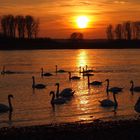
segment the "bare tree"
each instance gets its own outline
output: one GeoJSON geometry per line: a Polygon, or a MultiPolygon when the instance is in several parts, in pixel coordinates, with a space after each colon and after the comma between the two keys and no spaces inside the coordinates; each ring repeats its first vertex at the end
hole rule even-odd
{"type": "Polygon", "coordinates": [[[79,32],[75,32],[71,34],[70,37],[71,40],[82,40],[83,38],[83,34],[79,32]]]}
{"type": "Polygon", "coordinates": [[[25,17],[26,25],[27,36],[29,39],[32,38],[33,34],[34,22],[34,18],[32,16],[28,15],[25,17]]]}
{"type": "Polygon", "coordinates": [[[117,24],[114,31],[115,33],[116,39],[121,40],[122,38],[122,30],[123,32],[122,24],[117,24]]]}
{"type": "Polygon", "coordinates": [[[25,36],[25,19],[22,15],[18,15],[17,17],[16,15],[16,21],[17,27],[18,37],[20,38],[24,38],[25,36]]]}
{"type": "Polygon", "coordinates": [[[135,21],[137,22],[133,22],[133,38],[136,39],[140,39],[140,21],[135,21]]]}
{"type": "Polygon", "coordinates": [[[4,35],[4,36],[8,36],[8,33],[7,28],[8,30],[7,25],[7,16],[5,14],[3,17],[2,15],[1,21],[1,25],[2,31],[4,35]]]}
{"type": "Polygon", "coordinates": [[[124,35],[125,39],[130,40],[132,39],[132,25],[130,21],[125,22],[123,23],[123,27],[124,35]]]}
{"type": "Polygon", "coordinates": [[[15,19],[13,15],[4,15],[1,20],[1,25],[2,31],[5,36],[11,37],[15,37],[15,33],[16,27],[15,19]]]}
{"type": "Polygon", "coordinates": [[[39,31],[39,19],[35,19],[37,20],[34,19],[34,20],[32,31],[33,29],[32,33],[33,31],[33,35],[36,39],[37,38],[39,31]]]}
{"type": "Polygon", "coordinates": [[[114,37],[113,32],[113,26],[111,24],[107,26],[106,32],[108,40],[113,40],[114,37]]]}

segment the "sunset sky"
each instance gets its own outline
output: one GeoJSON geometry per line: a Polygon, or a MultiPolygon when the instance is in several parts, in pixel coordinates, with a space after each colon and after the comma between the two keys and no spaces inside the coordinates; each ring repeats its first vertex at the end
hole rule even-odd
{"type": "Polygon", "coordinates": [[[34,16],[35,17],[40,19],[40,29],[39,36],[43,37],[60,38],[69,38],[70,34],[73,32],[78,31],[83,33],[84,34],[84,38],[105,38],[105,30],[106,26],[110,23],[114,24],[129,20],[133,21],[140,20],[140,0],[68,0],[14,0],[0,0],[0,15],[11,14],[16,15],[20,14],[25,15],[29,14],[34,16]],[[85,15],[89,18],[89,22],[87,28],[85,29],[80,29],[76,24],[76,18],[81,15],[85,15]]]}

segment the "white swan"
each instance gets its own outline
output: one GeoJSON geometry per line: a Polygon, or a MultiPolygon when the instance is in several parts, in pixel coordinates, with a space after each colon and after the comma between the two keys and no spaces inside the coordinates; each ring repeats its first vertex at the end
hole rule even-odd
{"type": "Polygon", "coordinates": [[[109,99],[105,99],[101,101],[99,101],[102,107],[107,107],[118,106],[118,102],[117,102],[115,94],[117,93],[115,92],[113,92],[113,97],[114,101],[113,101],[109,99]]]}
{"type": "Polygon", "coordinates": [[[140,92],[140,87],[138,86],[134,87],[134,83],[133,80],[130,81],[131,85],[130,91],[134,92],[132,91],[136,92],[140,92]]]}
{"type": "Polygon", "coordinates": [[[65,73],[66,71],[62,69],[58,70],[58,66],[56,64],[55,68],[56,66],[56,73],[65,73]]]}
{"type": "Polygon", "coordinates": [[[73,88],[67,88],[63,89],[59,94],[59,83],[54,84],[57,86],[56,95],[57,98],[60,96],[67,98],[72,97],[74,94],[76,92],[71,89],[73,88]]]}
{"type": "Polygon", "coordinates": [[[90,79],[88,75],[88,85],[99,86],[103,85],[102,84],[102,82],[98,81],[94,81],[90,83],[90,79]]]}
{"type": "Polygon", "coordinates": [[[122,92],[123,88],[117,87],[115,87],[109,88],[109,79],[104,80],[107,81],[107,85],[106,90],[109,92],[122,92]]]}
{"type": "Polygon", "coordinates": [[[72,76],[71,78],[71,72],[67,72],[69,73],[69,80],[80,80],[81,77],[76,76],[72,76]]]}
{"type": "Polygon", "coordinates": [[[50,73],[44,73],[44,71],[42,67],[41,69],[41,76],[52,76],[52,74],[50,73]]]}
{"type": "Polygon", "coordinates": [[[33,84],[32,83],[32,88],[42,89],[46,87],[46,85],[42,84],[35,84],[35,78],[36,77],[32,76],[33,84]]]}
{"type": "Polygon", "coordinates": [[[11,102],[11,98],[13,98],[13,95],[9,94],[11,95],[8,95],[8,102],[9,106],[8,106],[4,104],[0,104],[0,113],[3,113],[8,111],[12,112],[13,110],[12,103],[11,102]]]}
{"type": "Polygon", "coordinates": [[[140,97],[139,97],[134,107],[135,111],[139,113],[140,113],[140,97]]]}
{"type": "Polygon", "coordinates": [[[55,104],[63,104],[67,101],[63,98],[56,98],[55,100],[55,93],[56,92],[52,91],[51,90],[50,95],[52,95],[51,103],[52,105],[55,104]]]}

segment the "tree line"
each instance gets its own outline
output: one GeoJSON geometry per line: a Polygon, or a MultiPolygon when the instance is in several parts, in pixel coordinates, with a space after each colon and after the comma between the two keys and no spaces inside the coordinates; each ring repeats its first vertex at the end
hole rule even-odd
{"type": "Polygon", "coordinates": [[[3,15],[0,19],[1,35],[5,37],[16,38],[27,38],[31,39],[32,38],[36,38],[38,34],[39,30],[39,19],[35,19],[33,16],[29,15],[24,16],[22,15],[12,16],[14,15],[3,15]]]}
{"type": "Polygon", "coordinates": [[[106,30],[107,38],[110,40],[116,39],[119,40],[129,40],[136,39],[136,40],[140,39],[140,21],[130,22],[132,21],[126,21],[128,22],[124,22],[120,24],[118,24],[113,27],[113,25],[111,25],[111,24],[107,26],[106,30]]]}

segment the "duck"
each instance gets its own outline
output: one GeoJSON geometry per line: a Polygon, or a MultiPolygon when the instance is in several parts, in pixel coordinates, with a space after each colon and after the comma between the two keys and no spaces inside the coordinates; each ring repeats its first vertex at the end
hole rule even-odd
{"type": "Polygon", "coordinates": [[[55,92],[54,91],[50,91],[50,95],[52,95],[51,103],[52,105],[57,104],[62,104],[66,103],[66,100],[63,98],[55,98],[55,92]]]}
{"type": "Polygon", "coordinates": [[[56,73],[65,73],[66,71],[62,69],[58,70],[58,66],[56,64],[56,73]]]}
{"type": "Polygon", "coordinates": [[[139,97],[134,107],[134,110],[139,113],[140,113],[140,97],[139,97]]]}
{"type": "Polygon", "coordinates": [[[116,93],[121,92],[122,92],[123,88],[117,87],[115,87],[109,88],[109,79],[104,80],[108,83],[107,84],[106,90],[110,92],[118,92],[116,93]]]}
{"type": "Polygon", "coordinates": [[[138,86],[134,87],[134,83],[132,79],[131,82],[130,80],[131,86],[130,91],[133,92],[133,91],[136,92],[140,92],[140,86],[138,86]]]}
{"type": "Polygon", "coordinates": [[[114,106],[117,107],[118,105],[118,103],[116,99],[116,96],[115,96],[117,92],[113,92],[113,97],[114,101],[113,101],[109,99],[105,99],[101,101],[99,101],[102,107],[110,107],[114,106]]]}
{"type": "Polygon", "coordinates": [[[57,99],[59,96],[63,97],[68,98],[73,96],[75,92],[75,90],[74,92],[72,88],[67,88],[63,89],[59,94],[59,90],[60,84],[58,83],[54,84],[57,86],[56,95],[57,99]]]}
{"type": "Polygon", "coordinates": [[[35,84],[35,78],[36,77],[32,76],[33,83],[32,86],[33,90],[34,88],[38,89],[42,89],[46,88],[46,85],[42,84],[35,84]]]}
{"type": "Polygon", "coordinates": [[[72,76],[71,78],[71,72],[67,72],[69,73],[69,80],[80,80],[81,77],[76,76],[72,76]]]}
{"type": "Polygon", "coordinates": [[[13,98],[13,96],[14,95],[10,94],[8,96],[8,102],[9,106],[8,106],[4,104],[0,104],[0,113],[9,112],[7,111],[12,112],[13,111],[13,107],[11,102],[11,98],[13,98]]]}
{"type": "Polygon", "coordinates": [[[102,84],[102,82],[100,81],[94,81],[90,83],[90,79],[88,75],[88,85],[99,86],[103,85],[102,84]]]}
{"type": "Polygon", "coordinates": [[[54,74],[48,73],[44,73],[44,71],[42,67],[41,69],[41,76],[52,76],[54,74]]]}

